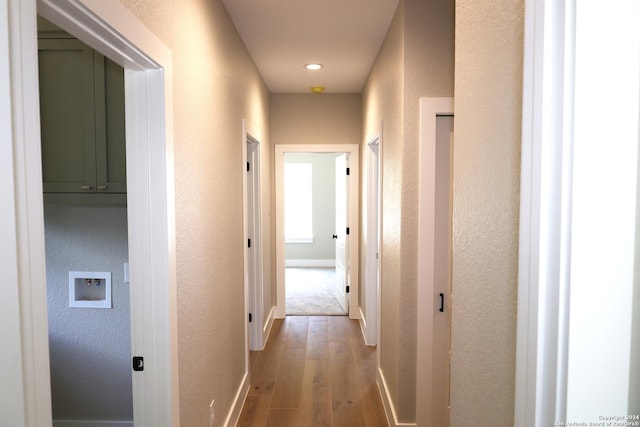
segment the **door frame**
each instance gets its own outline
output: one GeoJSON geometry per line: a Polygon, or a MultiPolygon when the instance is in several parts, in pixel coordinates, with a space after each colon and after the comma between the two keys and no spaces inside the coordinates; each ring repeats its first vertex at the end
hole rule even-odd
{"type": "Polygon", "coordinates": [[[554,2],[531,0],[525,7],[518,287],[514,426],[544,426],[578,418],[586,423],[603,413],[626,413],[608,406],[612,397],[616,404],[627,400],[623,385],[629,368],[628,351],[630,318],[636,308],[629,305],[632,297],[634,260],[633,251],[632,233],[638,231],[628,203],[635,196],[619,173],[637,179],[637,151],[638,129],[638,35],[624,34],[624,51],[608,48],[622,39],[618,29],[638,29],[637,3],[617,4],[615,16],[587,6],[577,10],[577,0],[554,2]],[[604,342],[615,342],[617,350],[597,355],[590,351],[604,342]],[[600,146],[605,125],[608,139],[622,144],[608,144],[605,151],[600,146]],[[607,277],[607,292],[601,292],[603,272],[607,277]],[[597,168],[598,186],[593,185],[593,168],[597,168]],[[589,250],[607,248],[607,256],[589,250]],[[586,320],[596,322],[598,328],[591,328],[586,320]],[[623,74],[609,72],[624,68],[623,74]],[[621,280],[620,271],[630,276],[621,280]],[[597,261],[588,258],[597,254],[597,261]]]}
{"type": "MultiPolygon", "coordinates": [[[[248,320],[251,313],[251,320],[248,324],[247,331],[248,350],[260,350],[264,349],[273,318],[270,312],[268,319],[264,323],[264,299],[263,234],[262,220],[261,151],[262,145],[261,140],[254,131],[250,130],[244,118],[242,124],[243,158],[242,167],[246,170],[243,174],[244,228],[244,267],[245,303],[246,309],[245,318],[248,320]],[[248,247],[248,239],[251,239],[251,248],[248,247]],[[245,168],[251,163],[249,170],[245,168]]],[[[247,364],[247,373],[250,368],[247,364]]]]}
{"type": "Polygon", "coordinates": [[[348,285],[350,289],[348,304],[349,308],[349,318],[354,319],[359,319],[359,298],[358,294],[359,286],[359,155],[359,144],[276,144],[274,161],[275,169],[275,194],[276,228],[275,232],[276,246],[276,264],[277,302],[275,314],[275,318],[284,318],[286,314],[285,262],[284,215],[284,153],[349,153],[350,174],[349,187],[348,227],[350,228],[349,251],[350,256],[349,263],[348,285]]]}
{"type": "Polygon", "coordinates": [[[364,300],[365,310],[360,309],[361,328],[367,345],[374,346],[379,342],[379,327],[381,267],[381,236],[382,202],[381,191],[382,187],[381,160],[382,149],[381,138],[382,132],[367,140],[365,151],[366,163],[366,176],[362,178],[366,183],[365,226],[364,255],[365,267],[365,295],[364,300]]]}
{"type": "MultiPolygon", "coordinates": [[[[418,271],[417,328],[417,355],[419,362],[417,368],[417,396],[416,417],[417,425],[424,426],[433,426],[431,417],[434,398],[433,370],[433,346],[434,330],[433,319],[437,303],[434,293],[434,266],[436,247],[434,229],[436,225],[434,212],[436,183],[436,122],[438,116],[454,116],[454,99],[446,97],[438,98],[420,98],[420,143],[419,166],[419,212],[418,271]]],[[[445,306],[451,307],[449,295],[445,300],[445,306]]]]}
{"type": "Polygon", "coordinates": [[[9,296],[0,303],[3,323],[16,326],[3,330],[0,340],[19,350],[9,355],[0,354],[0,363],[6,370],[11,386],[0,391],[3,415],[11,425],[50,425],[52,418],[48,352],[48,339],[41,162],[39,126],[39,114],[36,18],[39,14],[121,65],[125,70],[129,245],[132,354],[146,356],[145,372],[132,375],[134,418],[134,425],[179,426],[178,392],[175,251],[175,207],[173,167],[172,52],[117,0],[37,0],[4,0],[0,2],[0,20],[5,22],[0,38],[8,42],[8,52],[0,54],[0,90],[8,89],[13,97],[2,97],[0,120],[8,125],[10,142],[3,144],[3,178],[7,178],[0,194],[8,209],[0,214],[1,223],[14,228],[13,239],[1,240],[0,251],[4,254],[1,267],[11,279],[9,296]]]}

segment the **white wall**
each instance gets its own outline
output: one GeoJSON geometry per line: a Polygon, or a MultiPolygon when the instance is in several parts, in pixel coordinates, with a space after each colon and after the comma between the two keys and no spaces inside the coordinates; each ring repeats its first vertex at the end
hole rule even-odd
{"type": "Polygon", "coordinates": [[[568,347],[567,402],[567,422],[601,422],[601,416],[638,415],[628,409],[632,344],[631,339],[633,315],[634,275],[638,254],[635,250],[637,214],[638,151],[640,120],[640,3],[625,1],[610,2],[611,7],[603,8],[595,2],[581,2],[576,10],[575,94],[573,159],[573,173],[570,263],[571,274],[568,347]]]}
{"type": "Polygon", "coordinates": [[[127,211],[125,207],[87,206],[76,206],[45,203],[45,231],[49,336],[53,419],[74,420],[133,420],[131,377],[131,348],[129,294],[129,285],[125,284],[123,264],[128,260],[127,237],[127,211]],[[69,308],[68,271],[87,271],[110,272],[112,283],[112,309],[82,308],[69,308]]]}
{"type": "Polygon", "coordinates": [[[314,241],[310,243],[286,243],[285,248],[285,255],[287,260],[335,260],[335,241],[331,236],[336,233],[335,226],[335,155],[324,153],[285,153],[285,163],[312,163],[312,205],[313,231],[314,241]]]}

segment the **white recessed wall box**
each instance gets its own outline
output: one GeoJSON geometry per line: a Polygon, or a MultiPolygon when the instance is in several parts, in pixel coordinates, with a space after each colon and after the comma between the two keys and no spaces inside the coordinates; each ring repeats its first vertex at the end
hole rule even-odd
{"type": "Polygon", "coordinates": [[[112,308],[111,287],[111,272],[87,272],[71,271],[69,274],[69,307],[94,308],[112,308]]]}

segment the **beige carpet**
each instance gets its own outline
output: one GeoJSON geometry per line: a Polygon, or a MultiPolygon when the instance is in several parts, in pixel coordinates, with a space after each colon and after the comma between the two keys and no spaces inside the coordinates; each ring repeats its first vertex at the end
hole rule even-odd
{"type": "Polygon", "coordinates": [[[335,282],[335,269],[327,268],[286,268],[285,280],[286,286],[286,315],[345,315],[338,301],[333,295],[332,287],[335,282]]]}

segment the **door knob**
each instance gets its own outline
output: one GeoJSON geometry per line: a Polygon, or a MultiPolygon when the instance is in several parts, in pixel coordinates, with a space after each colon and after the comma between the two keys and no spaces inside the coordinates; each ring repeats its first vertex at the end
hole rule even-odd
{"type": "Polygon", "coordinates": [[[337,234],[333,234],[332,237],[333,239],[337,239],[338,238],[337,234]]]}

